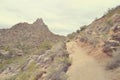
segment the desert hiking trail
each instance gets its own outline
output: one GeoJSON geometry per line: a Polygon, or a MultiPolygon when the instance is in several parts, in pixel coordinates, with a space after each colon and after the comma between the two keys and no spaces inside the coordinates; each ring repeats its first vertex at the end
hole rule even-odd
{"type": "Polygon", "coordinates": [[[67,49],[70,54],[70,58],[72,59],[72,64],[67,73],[68,77],[68,80],[108,80],[106,77],[105,70],[98,64],[96,60],[94,60],[91,56],[87,55],[86,51],[82,48],[79,47],[81,46],[78,46],[76,42],[72,41],[73,42],[69,42],[65,45],[67,45],[67,49]]]}

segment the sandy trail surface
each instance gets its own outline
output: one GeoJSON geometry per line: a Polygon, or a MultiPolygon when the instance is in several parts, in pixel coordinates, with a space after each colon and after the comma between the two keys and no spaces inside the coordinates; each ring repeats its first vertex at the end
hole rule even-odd
{"type": "Polygon", "coordinates": [[[72,60],[72,64],[70,68],[69,68],[67,72],[68,78],[68,80],[110,80],[108,79],[107,79],[105,70],[103,70],[105,69],[101,67],[103,66],[100,66],[98,62],[94,59],[91,56],[87,55],[87,50],[84,49],[80,47],[77,43],[73,41],[74,42],[69,42],[65,45],[67,45],[67,49],[70,55],[70,57],[72,60]]]}

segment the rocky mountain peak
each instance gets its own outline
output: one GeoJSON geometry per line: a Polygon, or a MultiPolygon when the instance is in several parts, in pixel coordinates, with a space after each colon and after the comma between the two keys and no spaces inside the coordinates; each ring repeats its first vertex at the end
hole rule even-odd
{"type": "Polygon", "coordinates": [[[25,31],[35,32],[33,31],[40,33],[40,32],[44,32],[45,33],[50,32],[50,31],[47,26],[44,22],[42,18],[38,18],[36,21],[31,24],[27,23],[28,22],[19,23],[13,26],[12,26],[11,30],[12,28],[14,32],[15,31],[17,30],[18,32],[22,31],[23,33],[23,31],[27,32],[25,31]]]}
{"type": "Polygon", "coordinates": [[[42,18],[38,18],[33,24],[45,25],[42,18]]]}
{"type": "MultiPolygon", "coordinates": [[[[53,42],[55,38],[55,40],[63,37],[56,35],[51,32],[47,26],[43,21],[42,19],[38,19],[32,24],[30,24],[26,22],[20,23],[17,24],[11,27],[10,29],[0,30],[0,38],[3,38],[0,40],[4,41],[6,43],[8,42],[14,45],[15,44],[17,44],[18,39],[20,43],[21,42],[27,45],[27,44],[31,46],[31,44],[35,46],[45,40],[53,40],[53,42]]],[[[2,43],[1,41],[0,42],[2,43]]]]}

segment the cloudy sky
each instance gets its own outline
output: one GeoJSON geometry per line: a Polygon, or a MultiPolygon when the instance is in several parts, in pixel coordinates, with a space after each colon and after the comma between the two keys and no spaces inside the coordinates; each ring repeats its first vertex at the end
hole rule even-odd
{"type": "Polygon", "coordinates": [[[32,23],[38,18],[43,18],[44,21],[48,26],[54,33],[63,34],[65,35],[74,31],[79,28],[79,27],[83,25],[90,24],[95,18],[99,18],[100,17],[105,13],[106,13],[109,8],[112,8],[117,6],[120,5],[120,0],[0,0],[0,28],[8,28],[17,23],[22,22],[27,22],[32,23]]]}

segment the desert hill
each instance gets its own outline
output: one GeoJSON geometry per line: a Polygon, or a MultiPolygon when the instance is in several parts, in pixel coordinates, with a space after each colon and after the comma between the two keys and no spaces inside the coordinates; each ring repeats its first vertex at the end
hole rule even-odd
{"type": "Polygon", "coordinates": [[[68,58],[69,56],[66,50],[66,47],[64,42],[65,38],[64,36],[57,35],[52,33],[48,28],[46,24],[44,23],[42,19],[37,19],[33,24],[25,23],[27,22],[21,23],[19,23],[13,26],[9,29],[0,29],[0,80],[50,80],[48,79],[55,80],[63,80],[67,78],[65,73],[67,70],[70,63],[68,58]]]}
{"type": "Polygon", "coordinates": [[[111,9],[105,14],[100,18],[93,21],[91,24],[83,26],[78,30],[77,31],[73,33],[68,35],[68,37],[76,42],[81,46],[80,48],[81,50],[81,47],[86,49],[87,50],[89,51],[85,54],[87,54],[97,60],[96,61],[101,64],[104,69],[104,71],[107,71],[106,75],[107,74],[108,74],[110,78],[107,80],[118,80],[120,79],[119,74],[120,76],[119,70],[120,72],[120,6],[116,6],[118,7],[111,9]]]}

